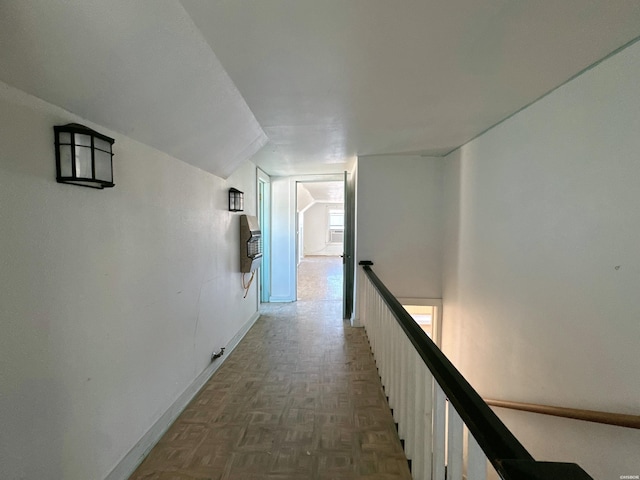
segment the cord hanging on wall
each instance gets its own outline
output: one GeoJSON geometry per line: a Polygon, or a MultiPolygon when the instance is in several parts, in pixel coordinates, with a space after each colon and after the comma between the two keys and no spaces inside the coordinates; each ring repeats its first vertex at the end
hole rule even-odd
{"type": "Polygon", "coordinates": [[[255,276],[255,269],[252,273],[251,271],[251,276],[247,284],[245,281],[245,277],[246,273],[242,273],[242,284],[243,288],[245,291],[243,298],[246,298],[248,294],[251,284],[255,276]]]}

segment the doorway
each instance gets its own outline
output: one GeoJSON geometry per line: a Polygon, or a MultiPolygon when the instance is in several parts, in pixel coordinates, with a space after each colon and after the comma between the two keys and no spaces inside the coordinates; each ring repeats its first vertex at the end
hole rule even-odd
{"type": "Polygon", "coordinates": [[[308,181],[296,183],[296,227],[297,299],[302,301],[309,300],[330,300],[343,301],[343,279],[342,256],[344,249],[344,183],[339,181],[308,181]]]}
{"type": "Polygon", "coordinates": [[[404,308],[419,326],[438,347],[441,347],[442,302],[441,299],[418,299],[414,298],[410,299],[404,299],[398,298],[404,308]]]}

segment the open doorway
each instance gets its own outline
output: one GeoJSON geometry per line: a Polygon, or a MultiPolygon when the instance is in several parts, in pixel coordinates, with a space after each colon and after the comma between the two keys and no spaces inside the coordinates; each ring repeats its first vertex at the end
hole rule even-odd
{"type": "Polygon", "coordinates": [[[439,348],[441,345],[441,320],[442,304],[440,299],[399,299],[403,307],[420,327],[439,348]]]}
{"type": "Polygon", "coordinates": [[[296,191],[297,205],[296,224],[297,274],[297,300],[333,300],[342,301],[343,291],[343,271],[342,260],[344,236],[344,183],[337,181],[317,181],[313,182],[298,182],[296,191]]]}

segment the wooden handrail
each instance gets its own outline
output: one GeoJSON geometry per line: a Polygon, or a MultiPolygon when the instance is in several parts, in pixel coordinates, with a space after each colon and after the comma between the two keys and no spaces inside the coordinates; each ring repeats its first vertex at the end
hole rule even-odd
{"type": "Polygon", "coordinates": [[[629,428],[640,429],[640,416],[589,410],[570,408],[536,404],[517,402],[491,399],[484,399],[487,404],[492,406],[554,416],[592,422],[629,428]]]}

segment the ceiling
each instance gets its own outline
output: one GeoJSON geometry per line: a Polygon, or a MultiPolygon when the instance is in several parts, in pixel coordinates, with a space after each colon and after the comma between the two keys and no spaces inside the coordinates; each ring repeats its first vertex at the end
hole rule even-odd
{"type": "Polygon", "coordinates": [[[298,187],[303,186],[309,193],[312,199],[317,202],[334,203],[344,203],[344,182],[338,181],[318,181],[316,182],[302,182],[298,183],[298,187]]]}
{"type": "Polygon", "coordinates": [[[531,2],[508,0],[198,0],[134,2],[123,0],[1,0],[0,5],[0,80],[224,178],[249,157],[271,175],[293,175],[341,172],[357,155],[403,154],[444,155],[525,106],[640,35],[640,3],[636,0],[542,0],[531,2]]]}

